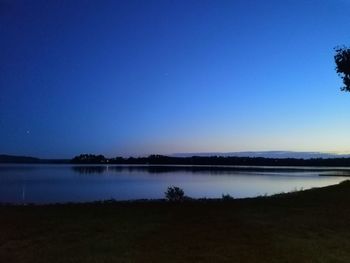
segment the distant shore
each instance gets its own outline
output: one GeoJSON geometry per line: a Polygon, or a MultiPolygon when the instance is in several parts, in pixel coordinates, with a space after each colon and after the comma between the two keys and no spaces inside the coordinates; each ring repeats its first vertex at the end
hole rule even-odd
{"type": "Polygon", "coordinates": [[[145,165],[196,165],[235,166],[302,166],[325,167],[350,167],[350,158],[346,157],[338,158],[315,158],[307,159],[285,158],[244,157],[226,156],[207,156],[178,157],[158,155],[151,155],[147,157],[132,157],[126,158],[122,157],[108,158],[102,155],[82,154],[71,159],[41,159],[33,157],[5,155],[0,155],[0,163],[27,164],[94,164],[98,165],[111,164],[132,165],[136,164],[145,165]]]}

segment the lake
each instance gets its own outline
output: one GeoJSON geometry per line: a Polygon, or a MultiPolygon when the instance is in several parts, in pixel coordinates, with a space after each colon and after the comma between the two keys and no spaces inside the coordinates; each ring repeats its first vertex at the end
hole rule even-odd
{"type": "Polygon", "coordinates": [[[162,198],[168,186],[179,186],[184,190],[186,195],[195,198],[219,198],[224,194],[229,194],[235,198],[253,197],[316,187],[320,187],[335,184],[347,179],[350,174],[350,168],[282,167],[206,166],[181,166],[111,165],[22,165],[2,164],[0,168],[0,203],[34,203],[38,204],[51,203],[80,202],[95,201],[113,199],[119,200],[152,199],[162,198]]]}

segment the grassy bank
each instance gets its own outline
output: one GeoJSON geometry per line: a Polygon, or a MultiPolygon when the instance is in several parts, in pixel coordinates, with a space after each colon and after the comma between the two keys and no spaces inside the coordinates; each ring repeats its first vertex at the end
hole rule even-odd
{"type": "Polygon", "coordinates": [[[188,202],[177,204],[158,202],[115,203],[109,204],[86,204],[39,206],[0,206],[0,262],[148,262],[308,262],[350,262],[350,180],[339,185],[265,198],[244,199],[225,202],[218,201],[206,202],[188,202]]]}

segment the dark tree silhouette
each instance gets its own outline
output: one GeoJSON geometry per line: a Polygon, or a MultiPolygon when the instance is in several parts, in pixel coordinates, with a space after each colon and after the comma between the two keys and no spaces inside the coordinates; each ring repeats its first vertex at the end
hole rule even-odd
{"type": "Polygon", "coordinates": [[[71,161],[71,163],[82,164],[97,164],[106,163],[107,161],[107,159],[102,155],[85,154],[81,154],[81,155],[74,157],[71,161]]]}
{"type": "Polygon", "coordinates": [[[168,201],[175,202],[183,201],[184,199],[184,192],[181,188],[174,186],[172,187],[168,187],[166,193],[165,191],[165,196],[168,201]]]}
{"type": "Polygon", "coordinates": [[[342,78],[344,86],[340,89],[343,91],[347,91],[350,92],[350,48],[344,46],[342,47],[336,47],[335,50],[336,53],[334,57],[336,65],[336,71],[341,78],[342,78]]]}
{"type": "MultiPolygon", "coordinates": [[[[193,171],[210,171],[214,172],[220,169],[228,169],[225,166],[233,165],[254,166],[333,166],[331,167],[340,166],[350,167],[350,157],[332,158],[317,158],[307,159],[285,158],[274,158],[252,157],[219,156],[203,156],[181,157],[155,155],[151,155],[148,157],[138,157],[136,158],[132,157],[126,158],[122,157],[106,158],[102,155],[82,154],[75,157],[69,161],[74,164],[140,164],[147,165],[149,171],[154,173],[161,172],[168,172],[176,170],[182,171],[185,167],[179,166],[168,167],[156,165],[189,165],[193,171]],[[217,167],[201,167],[197,165],[212,165],[217,167]],[[220,164],[224,167],[219,168],[220,164]]],[[[118,169],[116,168],[108,168],[111,169],[118,169]]],[[[0,157],[0,163],[1,161],[1,155],[0,157]]],[[[131,168],[136,169],[137,167],[131,168]]]]}

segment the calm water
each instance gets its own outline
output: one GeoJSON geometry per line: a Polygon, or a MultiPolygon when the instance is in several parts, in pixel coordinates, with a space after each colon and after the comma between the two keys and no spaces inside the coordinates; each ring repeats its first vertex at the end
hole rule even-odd
{"type": "Polygon", "coordinates": [[[287,167],[282,168],[272,167],[261,168],[257,167],[217,167],[209,166],[201,167],[171,166],[132,166],[52,165],[0,165],[0,202],[21,203],[45,203],[68,202],[80,202],[113,199],[121,200],[138,199],[163,198],[164,192],[168,186],[178,186],[184,189],[186,195],[196,198],[209,197],[207,198],[219,197],[223,194],[229,194],[235,198],[252,197],[260,195],[277,193],[336,184],[346,179],[350,174],[350,170],[345,168],[317,168],[307,167],[302,169],[287,167]]]}

